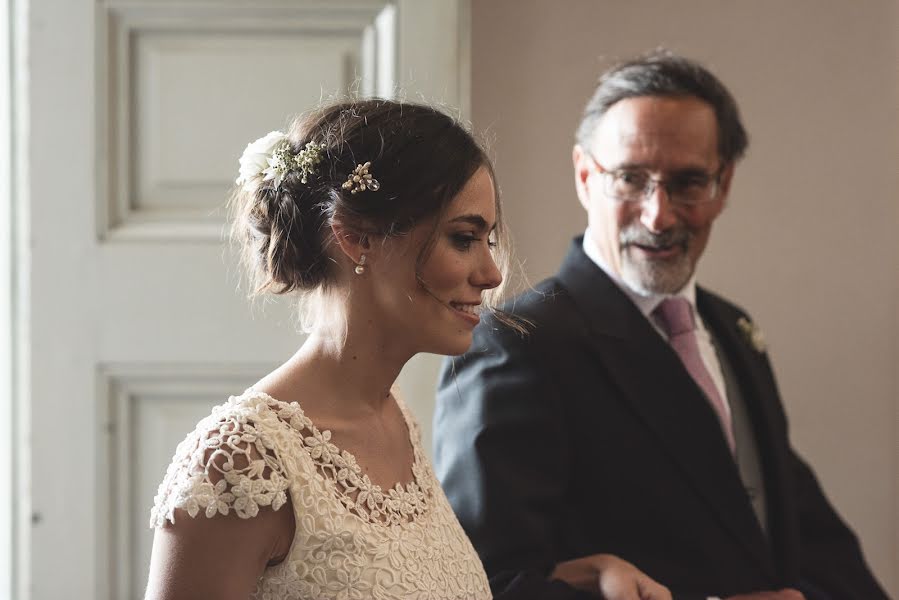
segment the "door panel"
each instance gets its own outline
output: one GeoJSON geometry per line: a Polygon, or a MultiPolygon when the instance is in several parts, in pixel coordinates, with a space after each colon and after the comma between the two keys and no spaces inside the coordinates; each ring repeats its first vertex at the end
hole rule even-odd
{"type": "MultiPolygon", "coordinates": [[[[410,1],[194,0],[31,0],[27,34],[29,52],[27,190],[30,350],[26,357],[30,483],[24,500],[32,517],[15,542],[20,597],[38,599],[139,599],[144,591],[152,531],[146,527],[154,495],[177,444],[213,406],[238,393],[295,351],[301,341],[289,298],[249,306],[239,285],[236,260],[222,242],[227,220],[223,206],[237,172],[237,159],[247,143],[273,129],[283,129],[289,117],[329,98],[356,92],[429,99],[464,113],[467,106],[467,2],[444,0],[410,1]]],[[[437,357],[418,357],[401,374],[401,385],[429,440],[437,357]]]]}

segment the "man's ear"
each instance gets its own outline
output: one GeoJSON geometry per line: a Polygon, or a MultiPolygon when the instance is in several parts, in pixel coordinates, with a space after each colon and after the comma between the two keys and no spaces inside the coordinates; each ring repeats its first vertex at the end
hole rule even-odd
{"type": "Polygon", "coordinates": [[[343,254],[354,264],[359,264],[363,254],[367,254],[371,248],[369,238],[366,234],[345,226],[342,224],[335,222],[331,224],[331,229],[338,246],[343,254]]]}
{"type": "Polygon", "coordinates": [[[577,144],[573,148],[572,157],[575,179],[576,190],[579,201],[585,210],[589,210],[590,197],[588,180],[591,168],[590,161],[583,147],[577,144]]]}

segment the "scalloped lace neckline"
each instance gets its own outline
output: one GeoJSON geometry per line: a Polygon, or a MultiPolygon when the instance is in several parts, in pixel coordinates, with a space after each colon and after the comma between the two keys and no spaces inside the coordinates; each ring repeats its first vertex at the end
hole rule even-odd
{"type": "Polygon", "coordinates": [[[394,388],[390,392],[400,410],[406,430],[406,438],[412,449],[411,480],[405,483],[399,481],[386,490],[370,480],[353,454],[331,442],[331,429],[320,430],[305,413],[300,403],[282,401],[261,390],[249,387],[241,397],[256,397],[268,403],[279,419],[296,432],[301,445],[316,467],[315,472],[333,487],[339,500],[347,509],[367,522],[384,525],[392,525],[412,522],[426,511],[429,492],[428,480],[423,471],[423,460],[420,445],[414,437],[413,428],[407,409],[394,388]]]}

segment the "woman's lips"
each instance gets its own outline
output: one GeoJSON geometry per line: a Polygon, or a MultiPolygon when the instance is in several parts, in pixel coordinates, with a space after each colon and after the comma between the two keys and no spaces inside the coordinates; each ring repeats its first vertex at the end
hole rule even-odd
{"type": "Polygon", "coordinates": [[[453,310],[454,313],[467,322],[473,325],[477,325],[480,321],[479,313],[481,308],[479,304],[464,303],[456,302],[450,302],[449,305],[453,310]]]}

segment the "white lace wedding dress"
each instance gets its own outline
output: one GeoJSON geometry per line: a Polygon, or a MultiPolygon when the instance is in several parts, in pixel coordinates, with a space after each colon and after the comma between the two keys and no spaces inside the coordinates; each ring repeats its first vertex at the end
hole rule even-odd
{"type": "Polygon", "coordinates": [[[214,518],[234,512],[241,518],[252,519],[262,507],[281,509],[290,497],[297,530],[286,560],[263,571],[252,598],[256,600],[343,599],[377,598],[466,599],[491,598],[487,579],[477,554],[458,523],[422,449],[418,427],[401,400],[397,399],[406,421],[414,450],[413,481],[384,491],[371,483],[351,454],[338,448],[330,440],[330,432],[318,430],[298,404],[278,401],[264,393],[252,389],[215,408],[178,447],[156,497],[150,520],[153,528],[175,521],[177,508],[193,518],[214,518]]]}

